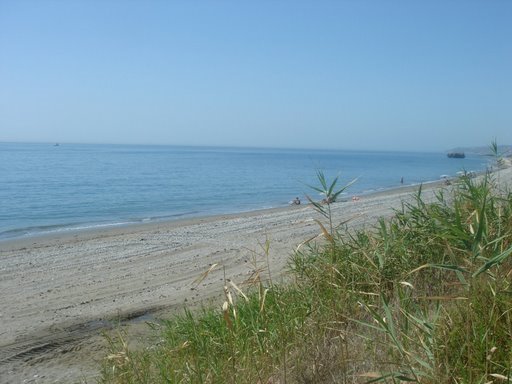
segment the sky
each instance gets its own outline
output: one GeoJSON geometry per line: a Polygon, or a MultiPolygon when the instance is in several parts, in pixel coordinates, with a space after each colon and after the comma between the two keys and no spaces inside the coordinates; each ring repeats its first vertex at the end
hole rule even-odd
{"type": "Polygon", "coordinates": [[[33,142],[151,144],[263,147],[436,151],[462,146],[486,146],[495,138],[499,144],[512,144],[512,0],[346,0],[276,1],[210,0],[199,1],[69,0],[0,0],[0,142],[33,142]]]}

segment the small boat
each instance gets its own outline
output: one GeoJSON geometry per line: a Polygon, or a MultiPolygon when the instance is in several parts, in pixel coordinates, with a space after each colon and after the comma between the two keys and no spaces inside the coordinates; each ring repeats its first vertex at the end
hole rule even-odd
{"type": "Polygon", "coordinates": [[[463,152],[451,152],[446,155],[450,158],[465,158],[465,153],[463,152]]]}
{"type": "Polygon", "coordinates": [[[60,144],[59,143],[55,143],[54,146],[59,146],[60,144]]]}

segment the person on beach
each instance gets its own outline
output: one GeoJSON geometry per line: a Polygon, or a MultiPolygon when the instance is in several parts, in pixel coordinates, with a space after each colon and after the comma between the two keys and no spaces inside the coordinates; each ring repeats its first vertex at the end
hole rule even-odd
{"type": "Polygon", "coordinates": [[[298,198],[300,197],[296,197],[293,201],[292,203],[295,205],[300,205],[301,203],[300,199],[298,198]]]}

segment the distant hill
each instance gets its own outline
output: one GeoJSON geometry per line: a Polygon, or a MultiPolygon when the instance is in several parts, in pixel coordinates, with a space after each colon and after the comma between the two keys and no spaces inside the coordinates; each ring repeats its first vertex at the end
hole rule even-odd
{"type": "MultiPolygon", "coordinates": [[[[474,154],[486,156],[492,156],[491,150],[490,150],[489,146],[480,146],[478,147],[458,147],[447,150],[446,152],[453,153],[463,152],[467,154],[474,154]]],[[[498,150],[501,155],[511,157],[512,155],[512,145],[498,145],[498,150]]]]}

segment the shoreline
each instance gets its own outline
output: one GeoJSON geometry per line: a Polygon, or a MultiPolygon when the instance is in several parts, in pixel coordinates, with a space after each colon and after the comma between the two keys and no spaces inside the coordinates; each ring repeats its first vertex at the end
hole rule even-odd
{"type": "MultiPolygon", "coordinates": [[[[269,266],[274,282],[285,281],[288,258],[302,241],[317,236],[321,232],[315,220],[321,218],[308,204],[247,212],[154,223],[146,223],[130,226],[13,240],[0,243],[0,287],[2,294],[0,309],[0,376],[5,377],[6,383],[28,382],[79,382],[81,377],[93,379],[106,352],[106,342],[101,333],[116,323],[128,324],[132,343],[136,343],[137,336],[147,338],[149,334],[145,321],[162,316],[169,316],[185,307],[194,308],[206,303],[217,304],[227,277],[240,286],[258,269],[267,267],[261,244],[270,243],[269,266]],[[203,274],[216,265],[203,280],[198,281],[203,274]],[[36,374],[41,380],[31,381],[36,374]]],[[[335,223],[348,220],[348,228],[356,229],[374,225],[379,217],[388,217],[416,192],[419,186],[403,186],[362,196],[356,201],[341,201],[331,205],[335,223]]],[[[441,181],[423,186],[423,196],[427,202],[445,184],[441,181]]],[[[498,176],[510,183],[512,168],[498,176]]]]}
{"type": "MultiPolygon", "coordinates": [[[[150,220],[136,219],[138,221],[115,224],[115,222],[102,224],[86,223],[82,224],[79,228],[68,227],[64,225],[53,231],[38,232],[16,236],[0,237],[0,250],[5,249],[11,250],[19,243],[28,245],[33,242],[55,239],[63,240],[69,238],[76,238],[77,235],[86,237],[98,233],[102,233],[108,231],[137,231],[147,226],[170,225],[175,224],[178,226],[182,224],[201,222],[214,220],[238,216],[253,215],[276,212],[291,209],[298,208],[298,206],[288,204],[282,206],[224,213],[188,215],[175,218],[166,218],[150,220]]],[[[421,183],[402,185],[365,192],[358,194],[347,194],[346,197],[339,198],[339,202],[348,202],[352,196],[366,197],[370,197],[407,190],[413,190],[418,189],[420,185],[428,187],[442,186],[445,181],[440,179],[421,183]]],[[[10,230],[6,232],[19,231],[23,231],[24,228],[10,230]]],[[[302,203],[299,207],[307,206],[310,203],[302,203]]]]}

